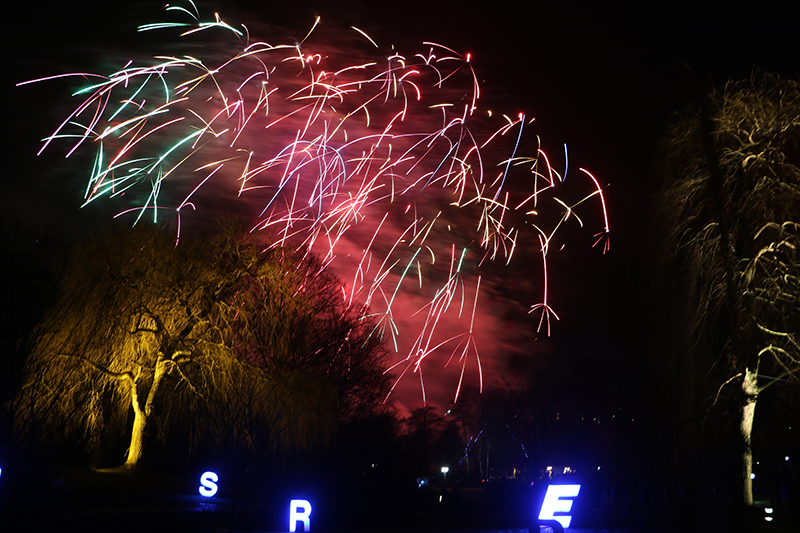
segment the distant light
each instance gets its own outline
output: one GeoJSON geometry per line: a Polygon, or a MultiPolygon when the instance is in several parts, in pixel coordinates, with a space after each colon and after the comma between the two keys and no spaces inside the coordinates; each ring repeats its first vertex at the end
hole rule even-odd
{"type": "Polygon", "coordinates": [[[572,471],[571,467],[567,467],[569,466],[563,468],[563,474],[567,474],[572,472],[572,471]]]}
{"type": "Polygon", "coordinates": [[[753,480],[756,478],[756,475],[753,473],[750,474],[750,479],[753,480]]]}
{"type": "Polygon", "coordinates": [[[298,521],[302,522],[304,532],[310,532],[310,516],[312,509],[310,502],[306,500],[291,500],[290,504],[289,525],[289,533],[296,533],[296,526],[298,521]]]}
{"type": "Polygon", "coordinates": [[[785,461],[787,461],[787,463],[790,459],[790,457],[789,456],[785,456],[785,461]]]}
{"type": "Polygon", "coordinates": [[[765,521],[770,522],[774,521],[772,516],[767,516],[766,518],[765,516],[765,521]]]}
{"type": "Polygon", "coordinates": [[[769,507],[767,507],[764,509],[766,514],[772,514],[773,512],[773,508],[769,507]]]}
{"type": "Polygon", "coordinates": [[[449,472],[449,468],[450,467],[445,466],[441,467],[441,471],[444,475],[445,474],[449,472]]]}

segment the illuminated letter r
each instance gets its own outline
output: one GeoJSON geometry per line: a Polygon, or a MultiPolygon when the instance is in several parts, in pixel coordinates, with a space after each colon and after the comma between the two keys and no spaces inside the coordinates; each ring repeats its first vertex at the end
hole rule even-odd
{"type": "Polygon", "coordinates": [[[298,521],[302,521],[303,525],[303,532],[310,532],[310,516],[312,509],[310,502],[306,500],[291,500],[290,504],[289,525],[289,533],[296,533],[296,525],[298,521]]]}

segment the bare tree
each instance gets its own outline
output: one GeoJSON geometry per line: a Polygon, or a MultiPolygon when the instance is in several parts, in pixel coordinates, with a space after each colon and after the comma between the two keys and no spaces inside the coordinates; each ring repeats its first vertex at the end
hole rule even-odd
{"type": "Polygon", "coordinates": [[[662,167],[665,185],[661,195],[660,223],[665,230],[665,271],[673,281],[674,344],[670,348],[677,364],[696,368],[689,378],[701,384],[684,389],[697,396],[696,403],[706,412],[725,397],[739,407],[738,431],[741,437],[741,483],[743,503],[752,505],[752,439],[755,408],[759,394],[776,382],[799,379],[800,353],[797,336],[800,331],[800,307],[797,216],[800,212],[800,83],[757,71],[748,81],[732,82],[699,98],[697,104],[676,118],[663,143],[665,155],[662,167]]]}
{"type": "Polygon", "coordinates": [[[179,246],[167,232],[133,228],[87,239],[76,248],[67,267],[57,302],[40,327],[36,347],[27,364],[23,398],[30,414],[45,404],[58,406],[40,414],[46,423],[69,420],[66,432],[94,445],[105,427],[124,428],[130,415],[133,419],[124,467],[134,468],[143,456],[148,432],[167,436],[170,420],[191,420],[193,435],[235,440],[253,446],[259,434],[282,445],[319,443],[332,431],[342,408],[353,409],[363,396],[358,389],[383,386],[383,345],[369,335],[372,326],[343,305],[338,284],[312,257],[294,256],[268,249],[230,230],[210,240],[182,240],[179,246]]]}

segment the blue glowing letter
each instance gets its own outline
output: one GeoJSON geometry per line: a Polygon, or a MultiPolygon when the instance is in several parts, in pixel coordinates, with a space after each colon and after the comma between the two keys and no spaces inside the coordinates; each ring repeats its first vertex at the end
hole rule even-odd
{"type": "Polygon", "coordinates": [[[303,532],[310,532],[310,516],[312,509],[311,504],[306,500],[291,500],[290,504],[289,523],[289,533],[296,533],[296,525],[297,521],[302,521],[303,525],[303,532]]]}
{"type": "Polygon", "coordinates": [[[563,513],[567,513],[571,510],[573,502],[570,498],[574,498],[578,496],[580,489],[580,485],[575,484],[571,485],[549,485],[539,515],[539,520],[556,520],[565,528],[569,527],[572,516],[566,515],[554,516],[555,512],[563,513]]]}
{"type": "Polygon", "coordinates": [[[213,472],[209,471],[201,474],[200,481],[201,485],[198,490],[201,495],[205,497],[211,497],[215,495],[218,491],[218,487],[216,483],[218,482],[218,475],[213,472]]]}

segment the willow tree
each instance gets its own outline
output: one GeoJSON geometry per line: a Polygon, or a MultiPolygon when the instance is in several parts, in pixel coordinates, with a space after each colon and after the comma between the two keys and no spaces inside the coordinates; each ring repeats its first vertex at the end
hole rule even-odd
{"type": "Polygon", "coordinates": [[[665,231],[666,272],[673,278],[674,306],[670,309],[677,317],[671,356],[687,365],[695,365],[695,374],[714,377],[717,381],[698,394],[697,403],[706,411],[723,398],[738,406],[738,433],[741,438],[741,492],[744,504],[752,505],[752,440],[756,406],[760,394],[775,383],[788,380],[797,383],[800,366],[800,284],[800,264],[796,250],[800,243],[800,133],[800,83],[756,71],[749,80],[728,83],[699,97],[693,106],[675,118],[663,141],[664,158],[662,165],[664,184],[660,199],[660,222],[665,231]]]}
{"type": "MultiPolygon", "coordinates": [[[[359,387],[372,390],[384,386],[381,341],[370,337],[371,325],[345,306],[338,283],[311,256],[296,256],[280,250],[269,250],[230,231],[210,240],[183,240],[176,246],[173,234],[150,229],[128,229],[88,238],[76,247],[66,269],[57,302],[39,327],[36,346],[26,365],[21,405],[47,419],[40,423],[63,429],[72,436],[96,445],[107,427],[130,427],[130,440],[123,466],[135,468],[143,456],[148,433],[168,435],[167,422],[175,419],[190,420],[195,435],[222,437],[241,413],[228,413],[220,418],[224,405],[246,411],[248,426],[278,428],[265,438],[283,440],[283,444],[318,441],[331,432],[341,411],[356,408],[359,387]],[[56,406],[43,413],[36,406],[56,406]]],[[[252,443],[253,434],[241,438],[252,443]]]]}

